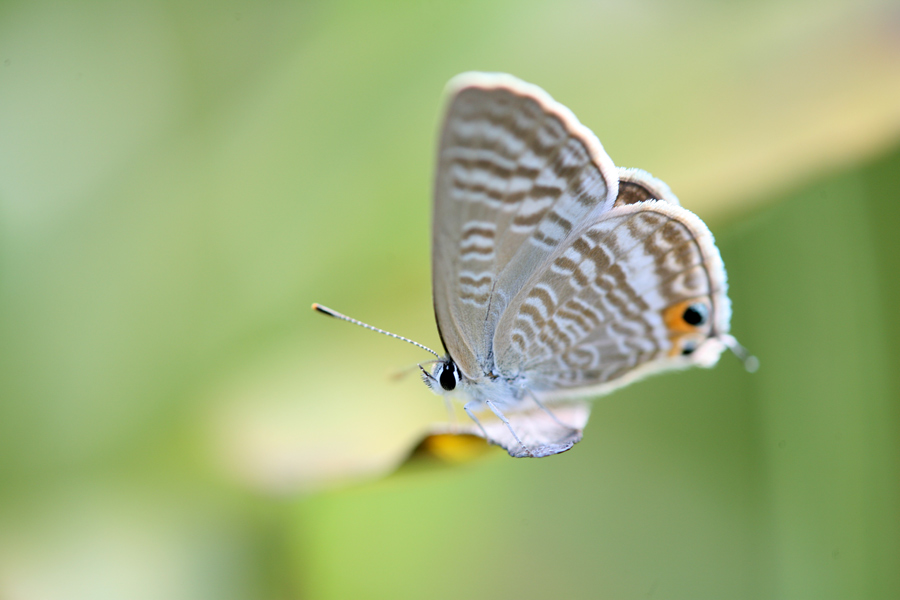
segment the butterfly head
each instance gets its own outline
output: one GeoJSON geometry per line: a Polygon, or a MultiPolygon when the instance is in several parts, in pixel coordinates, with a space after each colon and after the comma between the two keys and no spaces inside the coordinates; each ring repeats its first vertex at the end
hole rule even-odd
{"type": "Polygon", "coordinates": [[[462,372],[450,357],[445,357],[435,363],[431,373],[429,373],[423,369],[423,380],[430,389],[438,394],[443,394],[455,390],[463,378],[462,372]]]}

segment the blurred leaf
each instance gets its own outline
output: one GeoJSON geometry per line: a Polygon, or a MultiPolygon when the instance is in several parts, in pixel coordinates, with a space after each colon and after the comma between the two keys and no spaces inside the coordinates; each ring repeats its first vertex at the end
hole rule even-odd
{"type": "Polygon", "coordinates": [[[897,250],[900,107],[900,15],[894,2],[845,0],[772,2],[545,2],[393,3],[90,1],[82,3],[12,1],[0,4],[0,555],[0,597],[224,597],[218,580],[253,597],[407,595],[648,597],[892,597],[898,595],[898,380],[897,250]],[[437,347],[429,287],[430,181],[442,86],[454,73],[474,69],[507,71],[543,86],[596,132],[617,164],[649,169],[714,227],[731,275],[737,336],[762,358],[761,372],[751,378],[736,364],[646,381],[597,403],[585,439],[573,452],[531,465],[500,458],[432,472],[424,469],[363,486],[398,464],[445,410],[414,378],[392,384],[386,375],[423,359],[420,352],[315,316],[307,307],[314,300],[437,347]],[[356,487],[288,500],[339,483],[356,487]],[[200,513],[216,517],[193,529],[200,513]],[[69,501],[87,489],[83,506],[69,501]]]}

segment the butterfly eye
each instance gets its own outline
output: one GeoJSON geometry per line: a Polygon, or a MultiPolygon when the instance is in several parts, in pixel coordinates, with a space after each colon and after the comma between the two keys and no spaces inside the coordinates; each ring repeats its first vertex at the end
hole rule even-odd
{"type": "Polygon", "coordinates": [[[701,303],[693,303],[686,308],[682,316],[683,320],[690,325],[695,326],[700,326],[705,324],[708,318],[708,309],[706,305],[701,303]]]}
{"type": "Polygon", "coordinates": [[[439,381],[442,388],[446,391],[451,391],[455,388],[457,383],[456,368],[454,363],[450,362],[450,363],[445,364],[439,376],[439,381]]]}
{"type": "Polygon", "coordinates": [[[687,356],[691,354],[696,350],[697,346],[696,342],[690,340],[686,341],[682,347],[682,355],[687,356]]]}

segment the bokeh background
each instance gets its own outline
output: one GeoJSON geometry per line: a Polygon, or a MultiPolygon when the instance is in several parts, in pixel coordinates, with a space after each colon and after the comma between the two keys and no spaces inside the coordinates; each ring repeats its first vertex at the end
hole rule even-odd
{"type": "Polygon", "coordinates": [[[65,2],[12,0],[0,3],[0,599],[100,599],[510,598],[827,599],[900,598],[900,4],[879,0],[663,1],[326,2],[141,0],[65,2]],[[540,460],[513,460],[498,451],[459,466],[421,460],[398,467],[430,424],[446,419],[442,403],[413,376],[398,380],[391,374],[428,357],[415,348],[318,316],[308,308],[314,300],[437,348],[430,296],[430,185],[444,83],[464,70],[506,71],[542,86],[596,132],[617,165],[642,167],[662,179],[713,228],[729,271],[734,307],[733,333],[762,360],[752,376],[730,355],[716,368],[658,376],[597,401],[583,442],[567,454],[540,460]]]}

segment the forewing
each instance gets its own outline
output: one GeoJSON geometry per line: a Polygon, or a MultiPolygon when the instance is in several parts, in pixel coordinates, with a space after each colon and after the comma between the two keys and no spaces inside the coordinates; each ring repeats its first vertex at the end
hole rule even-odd
{"type": "Polygon", "coordinates": [[[542,265],[511,304],[498,325],[494,341],[498,367],[505,376],[523,375],[529,386],[546,399],[598,394],[654,371],[698,364],[713,365],[724,347],[717,337],[729,332],[730,309],[724,268],[710,231],[694,214],[666,201],[647,201],[618,207],[582,227],[542,265]],[[684,316],[688,307],[700,305],[706,310],[705,322],[693,325],[684,316]]]}
{"type": "Polygon", "coordinates": [[[618,173],[596,137],[578,122],[572,113],[535,86],[503,74],[467,73],[453,79],[449,85],[449,99],[440,142],[434,194],[433,235],[433,286],[436,317],[442,340],[451,357],[468,377],[480,375],[491,363],[491,343],[498,318],[528,278],[570,236],[579,223],[610,210],[617,195],[618,173]]]}

